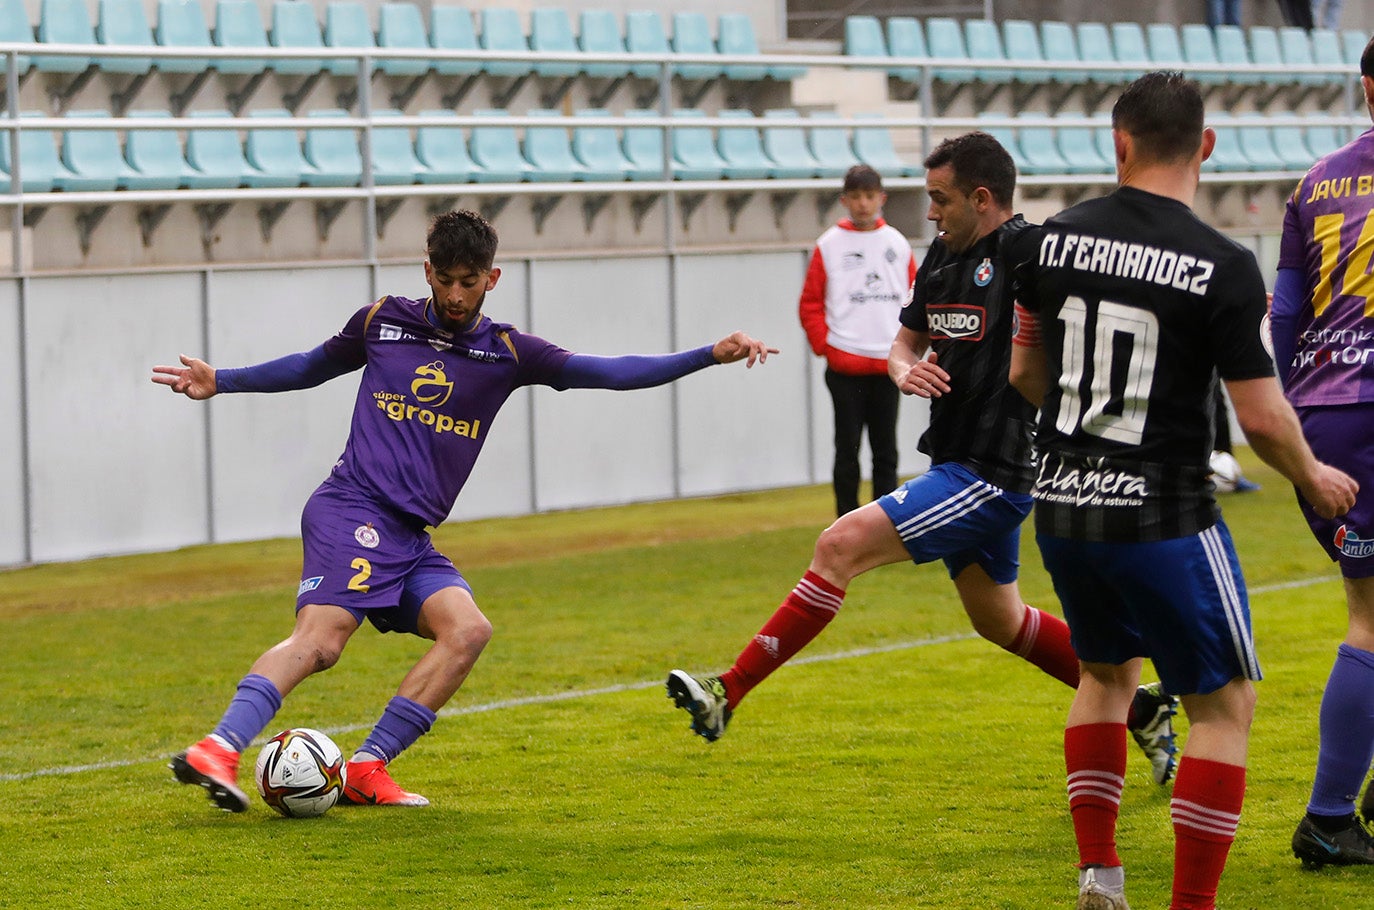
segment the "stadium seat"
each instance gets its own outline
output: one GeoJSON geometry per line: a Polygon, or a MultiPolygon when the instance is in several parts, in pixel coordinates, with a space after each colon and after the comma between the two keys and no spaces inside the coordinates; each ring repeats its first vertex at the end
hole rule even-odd
{"type": "MultiPolygon", "coordinates": [[[[562,7],[541,7],[531,10],[529,42],[531,51],[567,54],[581,53],[573,33],[572,22],[567,10],[562,7]]],[[[544,62],[534,64],[534,72],[541,77],[563,78],[577,76],[580,72],[580,64],[573,62],[544,62]]]]}
{"type": "MultiPolygon", "coordinates": [[[[979,124],[979,129],[987,133],[997,140],[1011,155],[1019,171],[1024,168],[1024,161],[1014,129],[1008,126],[987,124],[979,124]]],[[[1004,120],[1007,115],[994,112],[984,112],[978,114],[978,119],[983,121],[1004,120]]]]}
{"type": "Polygon", "coordinates": [[[427,170],[426,165],[418,159],[409,127],[398,125],[384,125],[387,119],[403,116],[401,110],[385,109],[373,112],[374,124],[370,132],[370,146],[374,185],[405,185],[424,181],[419,179],[422,171],[427,170]]]}
{"type": "MultiPolygon", "coordinates": [[[[894,16],[887,20],[887,46],[891,56],[907,58],[924,58],[928,56],[925,34],[921,21],[912,17],[894,16]]],[[[890,75],[915,84],[922,80],[922,69],[915,67],[895,67],[888,70],[890,75]]]]}
{"type": "Polygon", "coordinates": [[[1370,39],[1363,31],[1350,29],[1341,32],[1341,41],[1345,62],[1350,68],[1352,73],[1358,74],[1363,51],[1370,39]]]}
{"type": "MultiPolygon", "coordinates": [[[[568,126],[528,126],[524,129],[523,157],[533,166],[527,179],[537,182],[565,182],[585,179],[586,168],[574,157],[568,126]]],[[[561,117],[561,111],[550,109],[533,109],[528,112],[529,117],[561,117]]]]}
{"type": "MultiPolygon", "coordinates": [[[[626,47],[615,12],[603,9],[582,10],[579,19],[578,47],[585,53],[602,54],[625,53],[626,47]]],[[[587,76],[595,78],[618,79],[631,73],[629,65],[622,63],[589,63],[582,67],[587,76]]]]}
{"type": "Polygon", "coordinates": [[[1110,125],[1093,129],[1095,143],[1099,152],[1107,163],[1109,172],[1114,171],[1116,166],[1115,149],[1115,141],[1110,125]]]}
{"type": "MultiPolygon", "coordinates": [[[[1316,65],[1313,48],[1313,40],[1305,29],[1294,27],[1285,27],[1278,30],[1279,49],[1282,61],[1287,66],[1293,68],[1310,68],[1316,65]]],[[[1295,77],[1297,82],[1308,85],[1318,85],[1327,82],[1327,77],[1319,72],[1298,73],[1295,77]]]]}
{"type": "MultiPolygon", "coordinates": [[[[441,50],[477,51],[479,46],[471,12],[465,7],[436,4],[431,8],[429,36],[433,47],[441,50]]],[[[469,76],[482,72],[482,63],[476,60],[436,60],[434,66],[436,73],[446,76],[456,75],[469,76]]]]}
{"type": "MultiPolygon", "coordinates": [[[[333,48],[375,48],[375,40],[369,21],[367,8],[358,0],[331,0],[326,4],[323,36],[326,47],[333,48]]],[[[334,58],[324,61],[324,70],[337,75],[357,74],[358,61],[348,58],[334,58]]]]}
{"type": "Polygon", "coordinates": [[[901,158],[896,151],[890,130],[883,118],[877,114],[859,114],[856,118],[872,119],[874,124],[853,127],[853,149],[856,157],[885,176],[906,177],[920,174],[924,169],[901,158]]]}
{"type": "MultiPolygon", "coordinates": [[[[196,0],[158,0],[157,8],[158,12],[154,35],[157,44],[163,47],[189,49],[212,47],[208,28],[200,3],[196,0]]],[[[177,73],[202,73],[206,68],[205,58],[183,57],[179,58],[161,58],[156,61],[156,68],[162,72],[177,73]]]]}
{"type": "Polygon", "coordinates": [[[1254,84],[1262,81],[1262,77],[1257,73],[1245,71],[1236,67],[1246,67],[1253,62],[1242,29],[1233,25],[1222,25],[1215,28],[1216,57],[1218,62],[1232,68],[1227,73],[1213,74],[1211,81],[1216,82],[1228,81],[1238,84],[1254,84]]]}
{"type": "Polygon", "coordinates": [[[838,114],[822,111],[811,113],[809,117],[808,146],[819,167],[819,177],[842,177],[849,168],[861,162],[854,154],[848,128],[836,125],[826,126],[826,121],[840,119],[838,114]]]}
{"type": "Polygon", "coordinates": [[[1261,171],[1285,171],[1286,164],[1275,148],[1270,126],[1267,119],[1264,115],[1253,113],[1244,113],[1238,116],[1240,121],[1237,127],[1241,150],[1250,164],[1251,169],[1261,171]]]}
{"type": "MultiPolygon", "coordinates": [[[[527,53],[529,49],[517,9],[501,7],[485,7],[480,12],[481,28],[479,42],[481,49],[527,53]]],[[[526,75],[532,72],[531,64],[524,61],[492,61],[485,63],[484,69],[490,75],[504,77],[517,77],[526,75]]]]}
{"type": "MultiPolygon", "coordinates": [[[[415,147],[417,159],[426,167],[417,176],[420,183],[433,184],[450,184],[465,183],[473,180],[478,167],[468,154],[468,144],[463,128],[455,124],[451,126],[422,126],[417,128],[415,147]]],[[[420,115],[426,117],[457,117],[452,110],[422,110],[420,115]]]]}
{"type": "Polygon", "coordinates": [[[1164,69],[1181,69],[1185,67],[1186,62],[1177,30],[1172,24],[1155,22],[1146,26],[1146,40],[1150,58],[1153,68],[1164,69]]]}
{"type": "MultiPolygon", "coordinates": [[[[1022,172],[1031,175],[1071,173],[1070,166],[1060,152],[1053,126],[1018,125],[1016,132],[1023,163],[1021,167],[1022,172]]],[[[1018,113],[1018,119],[1043,118],[1048,115],[1044,112],[1023,111],[1018,113]]]]}
{"type": "MultiPolygon", "coordinates": [[[[414,3],[400,2],[384,2],[378,8],[377,47],[386,49],[427,51],[431,46],[419,8],[414,3]]],[[[422,76],[430,70],[430,61],[425,57],[411,59],[382,58],[377,61],[377,69],[388,76],[422,76]]]]}
{"type": "MultiPolygon", "coordinates": [[[[153,42],[151,30],[142,0],[99,0],[95,33],[97,43],[108,46],[151,46],[153,42]]],[[[102,71],[110,73],[122,73],[141,74],[150,72],[153,65],[151,57],[101,57],[95,61],[102,71]]]]}
{"type": "Polygon", "coordinates": [[[1132,81],[1152,66],[1151,58],[1147,46],[1144,31],[1138,23],[1130,22],[1116,22],[1111,25],[1112,52],[1118,63],[1139,65],[1138,69],[1118,72],[1116,78],[1121,81],[1132,81]]]}
{"type": "Polygon", "coordinates": [[[767,156],[764,150],[758,126],[751,111],[739,109],[727,109],[720,111],[719,117],[741,121],[739,127],[721,127],[718,131],[717,148],[726,165],[724,177],[736,179],[761,179],[775,176],[776,166],[767,156]]]}
{"type": "Polygon", "coordinates": [[[499,182],[519,182],[529,179],[533,168],[521,155],[516,129],[510,125],[497,122],[508,117],[508,111],[495,109],[477,109],[473,114],[491,121],[491,125],[484,124],[472,128],[470,143],[471,156],[480,169],[474,176],[475,181],[484,183],[499,182]]]}
{"type": "MultiPolygon", "coordinates": [[[[982,64],[1005,62],[1007,58],[997,26],[991,19],[969,19],[964,22],[967,53],[969,58],[982,64]]],[[[991,68],[977,72],[977,79],[988,84],[1001,84],[1010,82],[1012,78],[1012,71],[1006,68],[991,68]]]]}
{"type": "MultiPolygon", "coordinates": [[[[1088,63],[1102,63],[1113,64],[1118,62],[1113,50],[1113,43],[1107,25],[1101,22],[1081,22],[1076,25],[1076,43],[1081,61],[1088,63]]],[[[1087,71],[1087,78],[1101,84],[1114,84],[1124,81],[1120,71],[1112,69],[1087,71]]]]}
{"type": "Polygon", "coordinates": [[[1344,84],[1350,71],[1346,68],[1339,36],[1333,29],[1314,29],[1310,34],[1312,50],[1313,63],[1320,66],[1337,67],[1338,71],[1320,75],[1321,81],[1331,86],[1340,86],[1344,84]]]}
{"type": "MultiPolygon", "coordinates": [[[[710,32],[710,23],[703,12],[673,12],[671,46],[676,54],[713,55],[718,53],[710,32]]],[[[723,74],[723,64],[709,63],[675,64],[675,70],[683,79],[700,80],[711,80],[723,74]]]]}
{"type": "Polygon", "coordinates": [[[1308,147],[1303,130],[1294,114],[1287,112],[1272,114],[1271,131],[1274,148],[1283,164],[1283,168],[1289,170],[1305,171],[1315,162],[1316,158],[1308,147]]]}
{"type": "Polygon", "coordinates": [[[1114,162],[1104,158],[1095,135],[1096,131],[1093,127],[1081,126],[1063,126],[1056,129],[1057,148],[1061,156],[1066,163],[1069,174],[1091,174],[1110,173],[1114,168],[1114,162]]]}
{"type": "MultiPolygon", "coordinates": [[[[572,150],[575,157],[585,170],[582,178],[588,181],[624,181],[633,165],[623,153],[616,128],[610,126],[574,125],[572,139],[572,150]]],[[[584,109],[576,110],[575,115],[582,117],[610,117],[610,112],[605,109],[584,109]]]]}
{"type": "Polygon", "coordinates": [[[876,16],[866,15],[848,15],[844,21],[843,53],[848,56],[869,57],[888,57],[888,50],[880,21],[876,16]]]}
{"type": "MultiPolygon", "coordinates": [[[[297,129],[288,127],[252,128],[246,131],[244,144],[245,158],[259,173],[250,175],[246,180],[247,185],[255,187],[293,187],[302,185],[306,174],[312,174],[316,169],[305,160],[297,129]]],[[[291,118],[291,113],[284,109],[260,109],[249,112],[248,117],[258,119],[291,118]]]]}
{"type": "MultiPolygon", "coordinates": [[[[312,5],[295,0],[274,0],[272,7],[272,25],[268,40],[273,47],[299,49],[306,51],[317,50],[324,46],[322,34],[312,5]]],[[[298,58],[278,58],[271,62],[272,70],[281,74],[309,75],[321,71],[324,61],[320,57],[311,55],[298,58]]]]}
{"type": "Polygon", "coordinates": [[[772,109],[764,112],[764,123],[762,131],[762,140],[765,153],[775,164],[774,177],[786,179],[804,179],[816,177],[820,172],[820,166],[808,148],[805,129],[800,125],[784,125],[768,122],[780,120],[796,120],[799,116],[797,111],[789,109],[772,109]]]}
{"type": "MultiPolygon", "coordinates": [[[[732,56],[748,56],[761,54],[751,19],[747,15],[739,13],[721,13],[718,20],[717,50],[723,55],[732,56]]],[[[769,69],[766,65],[748,64],[734,64],[726,63],[724,71],[726,78],[738,81],[758,81],[771,75],[769,69]]]]}
{"type": "MultiPolygon", "coordinates": [[[[625,30],[626,50],[631,53],[644,54],[668,54],[671,50],[661,15],[656,11],[647,11],[639,10],[627,12],[625,16],[625,30]]],[[[632,65],[632,74],[638,78],[655,79],[660,76],[660,65],[655,63],[645,63],[632,65]]]]}
{"type": "Polygon", "coordinates": [[[1203,164],[1203,169],[1221,172],[1230,172],[1252,170],[1252,165],[1242,149],[1240,141],[1240,130],[1234,125],[1213,126],[1217,139],[1212,154],[1203,164]]]}
{"type": "MultiPolygon", "coordinates": [[[[21,189],[25,193],[39,193],[52,192],[61,182],[76,177],[59,161],[55,138],[50,130],[29,129],[20,131],[18,141],[19,153],[22,159],[21,189]]],[[[0,138],[0,167],[6,175],[13,175],[10,132],[0,138]]],[[[24,119],[45,115],[41,112],[29,112],[21,115],[24,119]]],[[[12,179],[8,176],[3,180],[7,191],[11,191],[12,179]]]]}
{"type": "Polygon", "coordinates": [[[1183,54],[1191,76],[1203,85],[1224,83],[1229,79],[1226,73],[1216,69],[1210,71],[1196,70],[1198,66],[1215,67],[1219,64],[1217,44],[1213,36],[1212,28],[1204,24],[1190,23],[1182,25],[1180,36],[1183,54]]]}
{"type": "MultiPolygon", "coordinates": [[[[41,0],[37,39],[40,43],[64,44],[96,44],[93,30],[84,0],[41,0]]],[[[88,56],[64,56],[34,55],[33,66],[42,72],[63,73],[82,73],[93,62],[88,56]]]]}
{"type": "Polygon", "coordinates": [[[691,125],[689,121],[706,116],[700,109],[682,109],[674,112],[673,116],[676,122],[671,132],[671,144],[674,166],[674,178],[686,180],[717,180],[723,178],[729,164],[718,153],[710,126],[691,125]]]}
{"type": "MultiPolygon", "coordinates": [[[[266,31],[257,4],[251,0],[216,0],[215,24],[212,36],[213,43],[220,47],[240,47],[263,48],[268,46],[266,31]]],[[[246,58],[242,59],[223,59],[216,61],[215,68],[222,73],[253,74],[261,72],[267,68],[268,62],[262,58],[246,58]]]]}
{"type": "MultiPolygon", "coordinates": [[[[357,137],[354,128],[306,127],[303,148],[306,161],[312,165],[316,172],[303,174],[303,183],[308,186],[356,186],[361,182],[363,162],[357,137]]],[[[320,120],[344,118],[348,112],[335,108],[310,111],[307,117],[320,120]]]]}
{"type": "MultiPolygon", "coordinates": [[[[132,190],[162,190],[177,189],[186,186],[194,172],[184,159],[179,138],[175,130],[148,128],[137,128],[126,131],[125,157],[133,172],[126,179],[126,188],[132,190]]],[[[162,110],[131,110],[127,117],[142,119],[171,119],[170,111],[162,110]]]]}
{"type": "Polygon", "coordinates": [[[187,177],[186,187],[194,189],[236,188],[248,184],[249,178],[257,178],[256,169],[247,162],[236,131],[230,128],[213,126],[213,121],[230,117],[228,111],[194,111],[189,116],[208,122],[206,126],[193,128],[187,131],[186,146],[186,160],[193,170],[187,177]]]}
{"type": "MultiPolygon", "coordinates": [[[[23,0],[0,0],[0,42],[29,44],[35,40],[35,31],[29,20],[27,11],[23,0]]],[[[33,64],[32,58],[26,55],[19,55],[16,60],[16,64],[19,76],[27,73],[33,64]]]]}
{"type": "MultiPolygon", "coordinates": [[[[932,56],[942,58],[961,60],[968,60],[970,56],[965,43],[963,32],[956,20],[946,17],[932,17],[925,20],[926,42],[932,56]]],[[[933,73],[934,78],[947,82],[966,83],[975,80],[978,76],[978,72],[969,67],[958,66],[954,67],[936,67],[933,73]]],[[[891,42],[891,35],[889,32],[889,47],[895,57],[900,55],[891,42]]]]}
{"type": "Polygon", "coordinates": [[[1248,34],[1251,59],[1256,64],[1270,67],[1269,71],[1259,74],[1260,80],[1275,80],[1288,83],[1297,81],[1294,75],[1285,71],[1277,30],[1270,26],[1251,26],[1248,34]]]}
{"type": "MultiPolygon", "coordinates": [[[[1072,28],[1068,23],[1055,20],[1048,20],[1041,23],[1041,44],[1046,62],[1077,64],[1082,62],[1079,47],[1072,28]]],[[[1052,73],[1053,80],[1065,84],[1081,84],[1089,80],[1089,71],[1081,69],[1059,69],[1052,73]]]]}
{"type": "Polygon", "coordinates": [[[1344,137],[1343,128],[1333,122],[1309,124],[1304,130],[1304,136],[1307,145],[1313,156],[1313,162],[1335,151],[1344,145],[1346,141],[1344,137]]]}
{"type": "MultiPolygon", "coordinates": [[[[1009,61],[1041,63],[1045,58],[1041,46],[1040,38],[1033,23],[1023,19],[1010,19],[1003,22],[1002,28],[1005,41],[1005,56],[1009,61]]],[[[1011,72],[1014,80],[1023,84],[1036,85],[1049,81],[1051,73],[1044,69],[1018,69],[1011,72]]]]}
{"type": "MultiPolygon", "coordinates": [[[[112,129],[69,129],[62,132],[61,162],[72,174],[55,179],[55,188],[66,191],[110,191],[125,187],[126,179],[133,174],[122,156],[117,130],[112,129]]],[[[109,112],[102,110],[69,111],[66,116],[71,119],[90,120],[95,119],[110,120],[109,112]]],[[[26,171],[28,163],[26,158],[23,163],[26,171]]]]}
{"type": "MultiPolygon", "coordinates": [[[[631,165],[628,175],[630,180],[664,180],[665,156],[664,134],[662,128],[655,126],[626,126],[622,141],[625,154],[631,165]]],[[[656,111],[633,110],[625,111],[627,118],[656,117],[656,111]]]]}

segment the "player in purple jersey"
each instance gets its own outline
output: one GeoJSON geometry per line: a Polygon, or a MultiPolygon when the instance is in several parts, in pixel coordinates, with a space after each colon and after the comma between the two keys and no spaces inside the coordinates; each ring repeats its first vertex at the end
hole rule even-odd
{"type": "Polygon", "coordinates": [[[1214,910],[1217,888],[1241,816],[1257,666],[1244,584],[1236,555],[1207,481],[1216,376],[1224,379],[1242,429],[1257,454],[1291,480],[1320,513],[1332,517],[1354,503],[1355,481],[1314,457],[1274,378],[1272,362],[1259,340],[1266,291],[1253,255],[1199,220],[1191,209],[1202,164],[1215,144],[1198,86],[1178,73],[1149,73],[1131,83],[1111,110],[1119,187],[1108,196],[1078,204],[1046,221],[1038,255],[1018,274],[1019,325],[1012,354],[1011,380],[1041,411],[1035,435],[1041,461],[1035,485],[1037,542],[1067,617],[1083,670],[1064,736],[1069,805],[1078,849],[1079,910],[1125,910],[1124,873],[1115,838],[1124,782],[1126,730],[1118,719],[1135,692],[1144,657],[1150,657],[1167,690],[1178,695],[1191,722],[1170,805],[1176,846],[1170,910],[1214,910]]]}
{"type": "MultiPolygon", "coordinates": [[[[1299,497],[1299,503],[1312,531],[1342,573],[1349,622],[1321,701],[1319,755],[1310,801],[1292,840],[1293,851],[1306,865],[1374,864],[1374,839],[1354,815],[1354,803],[1374,756],[1374,431],[1374,279],[1369,270],[1374,231],[1374,130],[1368,130],[1349,144],[1319,160],[1301,181],[1287,204],[1271,316],[1273,346],[1286,396],[1296,409],[1309,444],[1321,458],[1353,475],[1362,486],[1353,508],[1341,518],[1323,517],[1299,497]]],[[[1361,83],[1368,112],[1374,118],[1374,44],[1372,40],[1361,57],[1361,83]]],[[[1360,807],[1365,824],[1374,821],[1374,789],[1370,787],[1360,807]]]]}
{"type": "Polygon", "coordinates": [[[351,429],[342,457],[305,506],[302,517],[304,560],[293,633],[254,662],[213,732],[172,759],[171,767],[180,782],[200,785],[219,808],[241,813],[249,803],[236,781],[240,754],[269,723],[286,695],[309,675],[332,667],[364,618],[380,630],[409,632],[435,642],[408,673],[372,731],[348,763],[344,799],[355,804],[425,806],[429,800],[398,787],[385,766],[430,729],[438,711],[460,688],[493,631],[454,564],[434,548],[426,527],[444,522],[472,468],[500,407],[515,388],[539,383],[556,388],[635,389],[664,384],[710,365],[746,360],[749,367],[777,351],[739,331],[709,346],[666,355],[606,357],[577,354],[488,318],[482,311],[486,293],[497,286],[497,232],[477,214],[459,211],[439,215],[428,230],[424,274],[432,295],[423,301],[389,296],[357,311],[338,334],[312,350],[247,368],[216,370],[204,361],[182,355],[181,366],[155,366],[152,380],[192,399],[204,400],[218,393],[302,389],[362,368],[351,429]]]}

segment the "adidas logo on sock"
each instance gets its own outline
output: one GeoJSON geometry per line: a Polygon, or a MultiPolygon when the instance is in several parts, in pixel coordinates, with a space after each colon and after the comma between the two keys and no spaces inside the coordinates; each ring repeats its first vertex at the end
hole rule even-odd
{"type": "Polygon", "coordinates": [[[778,637],[760,634],[755,636],[754,641],[760,645],[772,658],[777,659],[779,655],[779,642],[778,637]]]}

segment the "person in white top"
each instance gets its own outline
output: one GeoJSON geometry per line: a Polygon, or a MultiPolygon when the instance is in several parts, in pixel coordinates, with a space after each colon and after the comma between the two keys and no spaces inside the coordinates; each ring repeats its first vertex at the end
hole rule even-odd
{"type": "Polygon", "coordinates": [[[909,296],[917,268],[909,241],[881,217],[886,198],[879,172],[860,163],[845,174],[840,200],[849,216],[823,233],[815,246],[799,302],[800,319],[814,353],[826,359],[825,379],[834,404],[834,457],[833,480],[837,516],[858,509],[860,476],[859,451],[863,432],[866,426],[872,458],[872,496],[874,500],[896,489],[898,455],[896,433],[900,392],[888,376],[887,356],[899,327],[899,311],[909,296]]]}

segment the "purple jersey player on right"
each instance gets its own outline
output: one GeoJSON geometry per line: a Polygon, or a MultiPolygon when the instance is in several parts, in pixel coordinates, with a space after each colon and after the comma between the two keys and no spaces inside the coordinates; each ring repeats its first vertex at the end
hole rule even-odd
{"type": "Polygon", "coordinates": [[[425,527],[443,523],[467,479],[499,409],[516,388],[536,384],[567,388],[633,389],[661,385],[716,363],[764,361],[775,350],[739,331],[709,346],[667,355],[607,357],[576,354],[483,315],[484,296],[497,285],[497,232],[477,214],[459,211],[437,216],[427,236],[424,274],[433,296],[421,301],[390,295],[357,311],[338,334],[313,350],[250,367],[216,370],[204,361],[182,355],[181,366],[155,366],[152,380],[197,401],[221,393],[303,389],[362,368],[349,439],[330,475],[311,496],[302,515],[304,562],[293,633],[254,662],[213,732],[172,759],[171,768],[181,783],[200,785],[220,809],[244,812],[249,800],[236,783],[240,753],[265,729],[289,692],[307,677],[334,665],[352,635],[366,619],[382,632],[403,631],[435,642],[402,681],[373,730],[348,763],[344,800],[355,804],[425,806],[429,800],[397,786],[386,765],[430,729],[438,710],[456,693],[491,636],[491,625],[476,605],[471,588],[450,560],[435,549],[425,527]]]}
{"type": "MultiPolygon", "coordinates": [[[[1369,273],[1374,232],[1374,132],[1370,129],[1347,145],[1319,160],[1302,180],[1287,205],[1271,314],[1273,347],[1285,394],[1299,415],[1303,431],[1316,456],[1354,476],[1362,488],[1351,511],[1334,519],[1320,517],[1300,496],[1299,503],[1315,536],[1342,571],[1348,610],[1348,627],[1326,686],[1320,710],[1320,745],[1315,779],[1306,813],[1292,839],[1294,854],[1308,866],[1374,864],[1374,839],[1354,815],[1354,802],[1374,757],[1374,431],[1374,276],[1369,273]]],[[[1362,88],[1369,113],[1374,118],[1374,40],[1365,49],[1361,58],[1362,88]]],[[[1369,789],[1360,807],[1366,825],[1374,814],[1374,790],[1369,789]]]]}

